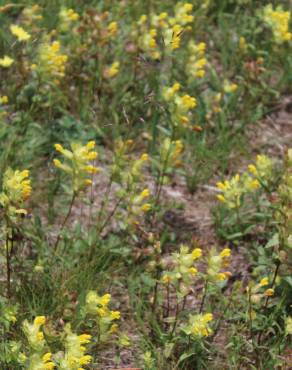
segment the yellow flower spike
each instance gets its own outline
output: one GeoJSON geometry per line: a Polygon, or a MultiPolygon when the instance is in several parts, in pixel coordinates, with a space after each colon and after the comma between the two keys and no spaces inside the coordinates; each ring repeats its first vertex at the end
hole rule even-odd
{"type": "Polygon", "coordinates": [[[11,66],[14,62],[14,60],[8,56],[6,55],[2,58],[0,58],[0,66],[4,68],[7,68],[11,66]]]}
{"type": "Polygon", "coordinates": [[[16,25],[11,25],[10,28],[11,33],[15,36],[17,37],[18,41],[26,41],[30,39],[31,38],[30,34],[23,29],[23,28],[16,25]]]}
{"type": "Polygon", "coordinates": [[[183,327],[183,330],[189,335],[193,335],[194,337],[198,337],[200,338],[208,336],[212,334],[212,330],[209,326],[209,322],[213,321],[213,316],[211,313],[209,313],[205,314],[189,315],[189,325],[183,327]]]}
{"type": "Polygon", "coordinates": [[[270,297],[274,295],[274,289],[270,289],[272,288],[268,289],[267,289],[264,294],[266,295],[264,296],[270,297]]]}
{"type": "Polygon", "coordinates": [[[275,10],[271,4],[268,4],[268,5],[264,7],[262,17],[263,21],[270,27],[273,33],[274,39],[277,44],[281,44],[292,39],[292,35],[289,31],[290,15],[290,11],[283,11],[283,8],[281,6],[277,6],[275,10]]]}
{"type": "Polygon", "coordinates": [[[44,325],[46,321],[46,317],[44,316],[39,316],[35,317],[34,321],[34,325],[38,325],[39,326],[44,325]]]}

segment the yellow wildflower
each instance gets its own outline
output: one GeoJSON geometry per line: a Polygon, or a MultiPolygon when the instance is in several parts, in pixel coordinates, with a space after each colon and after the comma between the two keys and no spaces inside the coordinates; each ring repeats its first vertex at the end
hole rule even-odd
{"type": "Polygon", "coordinates": [[[213,320],[213,316],[211,313],[209,313],[205,314],[189,315],[189,325],[186,326],[182,328],[184,332],[188,335],[192,335],[192,336],[201,338],[204,337],[208,336],[212,334],[212,331],[209,325],[209,322],[213,320]]]}
{"type": "Polygon", "coordinates": [[[31,38],[30,34],[26,32],[23,28],[16,25],[11,25],[10,28],[11,33],[15,36],[17,37],[18,41],[26,41],[30,39],[31,38]]]}
{"type": "Polygon", "coordinates": [[[104,77],[108,79],[115,77],[118,74],[119,70],[120,64],[119,62],[115,62],[111,64],[111,66],[105,68],[104,72],[103,73],[104,77]]]}
{"type": "Polygon", "coordinates": [[[9,100],[7,96],[5,94],[4,96],[0,96],[0,104],[7,104],[9,100]]]}
{"type": "Polygon", "coordinates": [[[223,249],[220,253],[220,256],[224,258],[225,257],[230,257],[231,255],[231,250],[228,248],[223,249]]]}
{"type": "Polygon", "coordinates": [[[259,286],[265,286],[269,284],[269,281],[267,277],[266,277],[262,279],[259,284],[261,285],[259,286]]]}
{"type": "Polygon", "coordinates": [[[195,248],[192,252],[192,256],[193,260],[195,260],[199,258],[199,256],[200,258],[202,254],[202,250],[199,248],[195,248]]]}
{"type": "Polygon", "coordinates": [[[290,11],[283,11],[283,7],[279,6],[274,10],[272,5],[270,4],[264,7],[262,18],[264,21],[272,30],[275,42],[281,44],[286,41],[290,41],[292,37],[291,31],[289,33],[290,11]]]}
{"type": "Polygon", "coordinates": [[[274,295],[274,289],[269,288],[269,289],[266,290],[264,294],[266,295],[264,296],[270,297],[274,295]]]}
{"type": "Polygon", "coordinates": [[[146,203],[141,206],[141,210],[144,212],[148,212],[151,208],[151,204],[147,203],[146,203]]]}
{"type": "Polygon", "coordinates": [[[14,60],[8,56],[6,55],[2,58],[0,58],[0,66],[4,68],[7,68],[11,66],[14,62],[14,60]]]}

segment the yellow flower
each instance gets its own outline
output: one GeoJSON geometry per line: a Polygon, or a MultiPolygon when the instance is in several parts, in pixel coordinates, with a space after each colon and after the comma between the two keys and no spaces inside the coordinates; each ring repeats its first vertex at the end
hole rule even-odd
{"type": "Polygon", "coordinates": [[[85,355],[81,357],[79,361],[79,364],[82,365],[86,365],[90,363],[92,359],[92,356],[88,355],[85,355]]]}
{"type": "Polygon", "coordinates": [[[225,273],[221,273],[217,274],[217,280],[219,281],[223,281],[227,279],[227,277],[225,273]]]}
{"type": "Polygon", "coordinates": [[[257,175],[258,174],[256,166],[252,164],[248,165],[248,168],[249,172],[253,174],[253,175],[257,175]]]}
{"type": "Polygon", "coordinates": [[[218,196],[217,194],[217,199],[221,202],[226,202],[226,201],[225,197],[221,194],[219,194],[218,196]]]}
{"type": "Polygon", "coordinates": [[[7,104],[9,100],[7,96],[5,94],[4,96],[0,96],[0,104],[7,104]]]}
{"type": "Polygon", "coordinates": [[[143,199],[149,197],[150,193],[150,192],[148,188],[145,189],[141,192],[140,197],[143,199]]]}
{"type": "Polygon", "coordinates": [[[0,66],[4,68],[7,68],[11,66],[14,62],[14,60],[8,56],[6,55],[2,58],[0,58],[0,66]]]}
{"type": "Polygon", "coordinates": [[[192,256],[193,260],[195,260],[199,258],[199,256],[200,258],[202,254],[202,250],[199,248],[195,248],[192,252],[192,256]]]}
{"type": "Polygon", "coordinates": [[[108,79],[115,77],[118,74],[119,70],[120,64],[119,62],[115,62],[110,66],[105,68],[104,72],[103,73],[104,77],[108,79]]]}
{"type": "Polygon", "coordinates": [[[144,212],[148,212],[151,208],[151,205],[148,203],[146,203],[141,206],[141,210],[144,212]]]}
{"type": "Polygon", "coordinates": [[[110,314],[110,318],[113,320],[119,320],[121,315],[119,311],[111,311],[110,314]]]}
{"type": "Polygon", "coordinates": [[[46,320],[45,316],[38,316],[36,317],[35,317],[34,321],[34,325],[38,325],[40,326],[45,324],[46,320]]]}
{"type": "Polygon", "coordinates": [[[162,283],[167,284],[171,282],[171,276],[169,274],[165,273],[165,275],[164,273],[161,279],[162,283]]]}
{"type": "Polygon", "coordinates": [[[51,360],[52,356],[52,353],[49,352],[45,354],[45,356],[44,354],[42,358],[43,362],[47,362],[51,360]]]}
{"type": "Polygon", "coordinates": [[[208,323],[213,320],[213,316],[211,313],[209,313],[205,314],[189,315],[189,325],[188,325],[182,328],[188,335],[192,335],[199,338],[208,336],[212,334],[212,331],[208,323]]]}
{"type": "Polygon", "coordinates": [[[36,337],[37,341],[41,341],[39,342],[43,341],[44,337],[44,334],[42,332],[38,332],[36,335],[36,337]]]}
{"type": "Polygon", "coordinates": [[[262,18],[264,21],[272,30],[275,42],[281,44],[286,41],[291,41],[292,35],[289,31],[290,13],[289,11],[283,11],[283,7],[279,6],[274,10],[271,4],[264,7],[262,18]]]}
{"type": "Polygon", "coordinates": [[[117,22],[114,21],[110,23],[107,27],[107,31],[109,32],[109,36],[112,36],[116,35],[118,27],[118,26],[117,22]]]}
{"type": "Polygon", "coordinates": [[[61,53],[61,46],[60,42],[56,40],[52,42],[47,40],[40,44],[38,51],[38,57],[37,70],[43,75],[47,77],[52,77],[56,79],[52,81],[58,81],[58,78],[64,77],[65,73],[65,67],[68,59],[67,55],[61,53]]]}
{"type": "Polygon", "coordinates": [[[224,258],[225,257],[230,257],[231,255],[231,250],[228,248],[223,249],[220,253],[220,256],[224,258]]]}
{"type": "Polygon", "coordinates": [[[267,289],[264,294],[266,295],[264,296],[270,297],[274,295],[274,289],[270,289],[272,288],[268,289],[267,289]]]}
{"type": "Polygon", "coordinates": [[[10,28],[11,33],[15,36],[17,37],[18,41],[26,41],[30,39],[31,38],[30,34],[26,32],[23,28],[16,25],[11,25],[10,28]]]}
{"type": "Polygon", "coordinates": [[[236,91],[238,87],[237,84],[233,83],[231,83],[227,80],[224,80],[224,82],[223,89],[225,93],[232,93],[236,91]]]}
{"type": "Polygon", "coordinates": [[[259,284],[261,285],[259,286],[265,286],[269,284],[269,281],[267,277],[266,277],[262,279],[259,284]]]}
{"type": "Polygon", "coordinates": [[[192,267],[190,268],[189,268],[188,272],[193,276],[195,276],[198,272],[198,270],[196,268],[192,267]]]}
{"type": "Polygon", "coordinates": [[[81,344],[85,344],[89,343],[91,338],[92,338],[92,336],[88,334],[81,334],[80,336],[79,334],[79,339],[81,344]]]}
{"type": "Polygon", "coordinates": [[[145,154],[142,154],[141,159],[143,161],[148,161],[149,157],[147,153],[143,153],[145,154]]]}
{"type": "Polygon", "coordinates": [[[77,143],[71,143],[71,150],[64,149],[61,144],[55,144],[55,148],[58,152],[62,154],[66,161],[67,162],[63,163],[58,159],[53,160],[55,166],[60,169],[67,173],[71,177],[73,189],[75,192],[79,192],[86,185],[92,185],[92,179],[87,178],[88,174],[92,174],[97,173],[99,169],[87,163],[90,161],[96,159],[97,155],[97,152],[93,150],[95,143],[94,141],[90,141],[84,146],[77,143]]]}

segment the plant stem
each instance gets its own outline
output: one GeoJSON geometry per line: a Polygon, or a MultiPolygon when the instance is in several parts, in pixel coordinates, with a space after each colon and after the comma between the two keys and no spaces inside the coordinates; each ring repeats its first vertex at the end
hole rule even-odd
{"type": "Polygon", "coordinates": [[[59,241],[60,243],[61,234],[71,214],[74,202],[76,198],[77,194],[74,190],[73,194],[69,207],[66,217],[65,217],[61,226],[59,230],[59,233],[56,241],[54,247],[54,252],[56,253],[58,247],[59,241]]]}
{"type": "Polygon", "coordinates": [[[208,282],[206,279],[204,287],[204,291],[202,299],[200,306],[199,313],[202,313],[206,297],[207,294],[208,282]]]}

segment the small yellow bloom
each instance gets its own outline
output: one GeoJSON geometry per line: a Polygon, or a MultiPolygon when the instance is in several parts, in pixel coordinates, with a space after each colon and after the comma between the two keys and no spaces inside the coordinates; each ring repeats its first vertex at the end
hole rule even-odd
{"type": "Polygon", "coordinates": [[[47,362],[51,360],[52,356],[52,353],[49,352],[45,354],[45,356],[44,354],[42,358],[43,362],[47,362]]]}
{"type": "Polygon", "coordinates": [[[147,153],[143,153],[145,154],[142,154],[141,159],[142,161],[146,161],[150,158],[149,157],[147,153]]]}
{"type": "Polygon", "coordinates": [[[3,95],[5,96],[0,96],[0,104],[7,104],[9,100],[7,96],[3,95]]]}
{"type": "Polygon", "coordinates": [[[37,342],[38,341],[42,341],[44,338],[44,334],[42,332],[38,332],[36,335],[37,342]]]}
{"type": "Polygon", "coordinates": [[[111,311],[110,314],[110,318],[113,320],[119,320],[121,315],[120,312],[121,311],[111,311]]]}
{"type": "Polygon", "coordinates": [[[30,39],[31,38],[30,34],[26,32],[23,28],[16,25],[11,25],[10,28],[11,33],[15,36],[17,37],[18,41],[26,41],[30,39]]]}
{"type": "Polygon", "coordinates": [[[2,58],[0,58],[0,66],[4,68],[7,68],[11,66],[14,62],[14,60],[8,56],[6,55],[2,58]]]}
{"type": "Polygon", "coordinates": [[[225,273],[218,273],[217,276],[217,280],[219,281],[223,281],[227,279],[227,277],[225,273]]]}
{"type": "Polygon", "coordinates": [[[79,361],[79,364],[82,365],[86,365],[90,363],[92,359],[92,356],[88,355],[85,355],[81,357],[79,361]]]}
{"type": "Polygon", "coordinates": [[[261,285],[259,286],[265,286],[269,284],[269,281],[267,277],[266,277],[262,279],[259,284],[261,285]]]}
{"type": "Polygon", "coordinates": [[[150,192],[148,188],[145,189],[141,192],[140,197],[143,199],[149,197],[150,193],[150,192]]]}
{"type": "Polygon", "coordinates": [[[195,248],[192,252],[192,259],[195,260],[199,258],[200,256],[201,258],[202,253],[202,249],[198,248],[195,248]]]}
{"type": "Polygon", "coordinates": [[[226,201],[225,197],[221,194],[219,194],[218,196],[217,194],[217,199],[222,202],[226,202],[226,201]]]}
{"type": "Polygon", "coordinates": [[[226,248],[222,250],[220,254],[220,255],[222,258],[226,257],[230,257],[231,255],[231,250],[228,248],[226,248]]]}
{"type": "Polygon", "coordinates": [[[141,210],[144,212],[148,212],[151,208],[151,205],[148,203],[146,203],[141,206],[141,210]]]}
{"type": "Polygon", "coordinates": [[[34,320],[34,324],[37,325],[39,325],[40,326],[45,324],[46,320],[45,316],[37,316],[34,320]]]}
{"type": "Polygon", "coordinates": [[[79,339],[81,344],[84,344],[89,343],[92,336],[88,334],[81,334],[80,336],[79,334],[79,339]]]}
{"type": "Polygon", "coordinates": [[[266,295],[264,296],[270,297],[274,295],[274,289],[270,289],[272,288],[268,289],[267,289],[264,294],[266,295]]]}
{"type": "Polygon", "coordinates": [[[198,272],[198,270],[196,268],[192,267],[190,269],[189,267],[188,273],[189,271],[190,275],[195,276],[198,272]]]}
{"type": "Polygon", "coordinates": [[[248,168],[249,172],[253,174],[253,175],[257,175],[258,173],[256,166],[252,164],[248,165],[248,168]]]}

